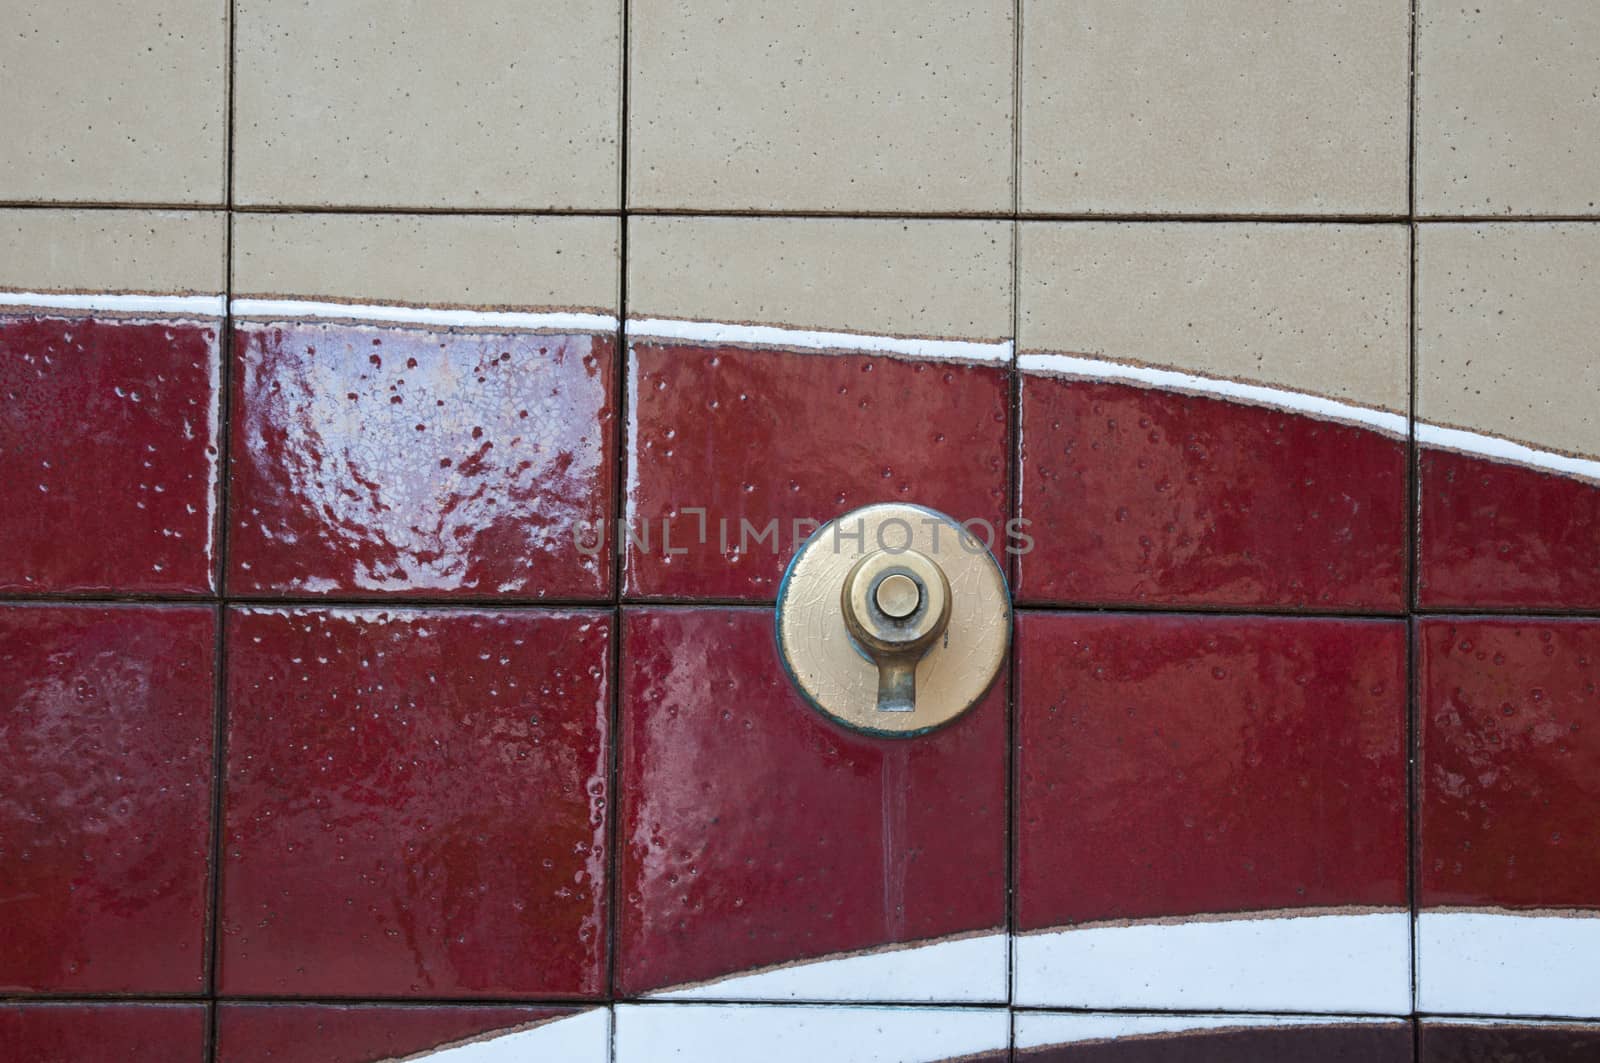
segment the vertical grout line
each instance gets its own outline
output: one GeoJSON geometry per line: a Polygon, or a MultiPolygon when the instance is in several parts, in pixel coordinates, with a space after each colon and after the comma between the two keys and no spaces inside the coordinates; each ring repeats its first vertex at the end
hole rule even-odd
{"type": "MultiPolygon", "coordinates": [[[[1024,14],[1025,0],[1016,0],[1013,9],[1014,24],[1013,45],[1012,194],[1010,232],[1011,258],[1011,360],[1009,376],[1008,474],[1006,522],[1019,517],[1021,472],[1021,389],[1018,359],[1020,300],[1020,189],[1024,14]]],[[[1004,807],[1005,855],[1005,916],[1006,938],[1005,995],[1008,1011],[1008,1059],[1015,1055],[1015,999],[1016,881],[1019,805],[1017,794],[1018,672],[1017,622],[1014,608],[1011,613],[1011,645],[1009,655],[1006,730],[1006,786],[1004,807]]],[[[1016,554],[1003,559],[1013,599],[1020,560],[1016,554]]],[[[1001,537],[1009,548],[1010,536],[1001,537]]]]}
{"type": "Polygon", "coordinates": [[[627,393],[629,352],[627,343],[629,224],[627,211],[629,144],[629,110],[630,0],[620,0],[619,152],[617,294],[617,329],[614,374],[616,451],[611,516],[612,553],[611,560],[613,634],[611,651],[610,750],[608,773],[609,815],[606,835],[608,888],[606,907],[607,945],[605,995],[608,1011],[607,1060],[615,1059],[619,937],[622,929],[619,909],[623,796],[621,785],[622,702],[624,615],[622,607],[624,570],[619,529],[626,505],[626,479],[630,441],[626,423],[630,412],[627,393]]]}
{"type": "Polygon", "coordinates": [[[1417,386],[1417,305],[1416,136],[1418,25],[1419,0],[1411,0],[1408,24],[1407,183],[1407,305],[1406,338],[1408,380],[1407,499],[1404,545],[1406,550],[1405,565],[1406,710],[1407,888],[1411,1031],[1414,1060],[1419,1052],[1419,1028],[1416,1020],[1418,995],[1418,871],[1420,855],[1419,814],[1420,739],[1417,670],[1417,622],[1414,612],[1419,602],[1420,558],[1420,457],[1416,442],[1417,386]]]}
{"type": "Polygon", "coordinates": [[[214,670],[212,791],[210,853],[210,893],[207,919],[205,987],[207,998],[206,1059],[214,1062],[218,1057],[219,1002],[218,981],[222,926],[221,913],[224,837],[227,699],[227,635],[228,621],[227,584],[229,541],[229,504],[233,334],[231,312],[234,252],[234,173],[237,42],[237,2],[228,0],[227,19],[224,91],[224,216],[223,309],[218,346],[220,360],[218,414],[217,463],[218,467],[215,590],[217,596],[214,670]]]}

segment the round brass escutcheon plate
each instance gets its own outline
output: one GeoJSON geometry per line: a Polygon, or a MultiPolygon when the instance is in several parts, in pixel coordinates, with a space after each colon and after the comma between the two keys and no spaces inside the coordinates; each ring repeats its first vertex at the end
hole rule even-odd
{"type": "Polygon", "coordinates": [[[889,503],[866,506],[835,518],[812,535],[792,559],[778,594],[776,621],[778,650],[791,679],[814,708],[848,728],[876,735],[910,737],[948,725],[982,699],[997,676],[1011,639],[1011,604],[1003,572],[988,548],[950,517],[926,507],[889,503]]]}

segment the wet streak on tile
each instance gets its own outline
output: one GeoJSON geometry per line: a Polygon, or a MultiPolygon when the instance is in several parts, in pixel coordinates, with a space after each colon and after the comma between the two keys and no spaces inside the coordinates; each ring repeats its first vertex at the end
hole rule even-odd
{"type": "Polygon", "coordinates": [[[715,999],[1004,1000],[1004,948],[996,933],[1004,921],[1004,686],[946,730],[911,741],[855,735],[827,722],[791,689],[776,655],[771,618],[764,610],[638,608],[627,612],[624,643],[619,990],[637,995],[788,964],[794,969],[710,984],[702,992],[715,999]],[[939,950],[944,959],[886,946],[961,935],[939,950]],[[904,960],[895,977],[872,978],[862,968],[904,960]]]}

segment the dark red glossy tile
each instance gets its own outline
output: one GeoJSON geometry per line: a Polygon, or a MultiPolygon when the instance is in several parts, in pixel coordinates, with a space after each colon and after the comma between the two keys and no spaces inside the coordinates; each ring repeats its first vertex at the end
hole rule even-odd
{"type": "Polygon", "coordinates": [[[1023,613],[1017,621],[1018,710],[1016,911],[1018,999],[1023,1003],[1065,1006],[1394,1011],[1409,1005],[1406,826],[1406,639],[1401,621],[1023,613]],[[1316,980],[1293,978],[1300,962],[1320,969],[1316,980]]]}
{"type": "Polygon", "coordinates": [[[1031,1013],[1019,1015],[1015,1059],[1029,1063],[1284,1063],[1413,1063],[1412,1029],[1409,1022],[1372,1020],[1360,1021],[1248,1015],[1110,1015],[1050,1013],[1031,1013]]]}
{"type": "Polygon", "coordinates": [[[0,449],[8,473],[0,481],[0,591],[204,594],[213,590],[219,355],[218,322],[127,320],[6,315],[0,321],[0,449]]]}
{"type": "Polygon", "coordinates": [[[64,993],[198,993],[203,991],[211,836],[216,617],[212,608],[168,606],[13,606],[0,609],[0,818],[0,990],[64,993]]]}
{"type": "Polygon", "coordinates": [[[1577,620],[1437,619],[1418,623],[1420,728],[1418,918],[1418,1006],[1440,1013],[1600,1016],[1600,989],[1586,973],[1600,944],[1600,821],[1595,815],[1600,789],[1600,622],[1577,620]]]}
{"type": "Polygon", "coordinates": [[[1418,1063],[1589,1063],[1600,1058],[1600,1026],[1583,1024],[1458,1022],[1440,1021],[1423,1021],[1420,1025],[1418,1063]]]}
{"type": "Polygon", "coordinates": [[[582,1013],[572,1009],[526,1007],[337,1005],[285,1004],[225,1004],[218,1006],[217,1063],[361,1063],[420,1058],[473,1044],[486,1054],[482,1058],[604,1061],[608,1022],[603,1012],[582,1013]]]}
{"type": "Polygon", "coordinates": [[[381,997],[587,997],[601,993],[605,948],[605,844],[610,617],[588,612],[425,610],[285,610],[236,610],[229,615],[228,731],[220,985],[228,994],[381,997]]]}
{"type": "Polygon", "coordinates": [[[1586,480],[1452,452],[1422,447],[1420,451],[1419,509],[1419,602],[1428,608],[1593,608],[1600,605],[1600,543],[1594,531],[1600,524],[1600,487],[1586,480]]]}
{"type": "Polygon", "coordinates": [[[200,1063],[207,1059],[206,1042],[207,1013],[204,1004],[100,1003],[38,1003],[0,1005],[0,1063],[200,1063]]]}
{"type": "Polygon", "coordinates": [[[230,591],[240,595],[306,594],[448,596],[590,599],[609,596],[611,563],[600,551],[579,549],[610,516],[615,484],[614,338],[610,336],[490,333],[307,323],[237,326],[232,409],[230,591]]]}
{"type": "Polygon", "coordinates": [[[949,728],[911,740],[850,733],[828,722],[791,688],[777,656],[771,614],[765,609],[630,609],[625,619],[622,724],[618,988],[626,996],[723,979],[702,990],[710,998],[765,999],[1004,1000],[1006,684],[949,728]],[[961,940],[895,950],[896,973],[806,961],[955,936],[961,940]]]}
{"type": "Polygon", "coordinates": [[[851,509],[874,502],[909,502],[989,524],[1001,549],[1007,493],[1008,382],[1003,368],[861,355],[750,349],[634,341],[630,345],[627,520],[638,540],[626,542],[626,593],[654,597],[774,599],[785,565],[811,528],[851,509]],[[662,542],[665,520],[671,541],[662,542]]]}
{"type": "Polygon", "coordinates": [[[1021,403],[1019,515],[1031,522],[1036,548],[1018,558],[1016,591],[1019,602],[1106,605],[1256,606],[1400,612],[1404,605],[1404,563],[1407,485],[1405,440],[1376,431],[1273,409],[1128,385],[1023,374],[1021,403]]]}
{"type": "Polygon", "coordinates": [[[1600,794],[1600,621],[1439,619],[1419,622],[1420,690],[1422,721],[1420,902],[1425,905],[1549,908],[1600,907],[1600,818],[1594,814],[1600,794]]]}

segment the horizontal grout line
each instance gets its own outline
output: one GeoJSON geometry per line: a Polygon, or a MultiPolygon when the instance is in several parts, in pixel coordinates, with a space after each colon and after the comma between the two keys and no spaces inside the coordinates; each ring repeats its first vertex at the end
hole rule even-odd
{"type": "Polygon", "coordinates": [[[302,299],[247,298],[233,298],[228,304],[232,318],[272,321],[286,319],[347,320],[392,324],[411,324],[572,332],[616,332],[619,326],[618,317],[609,314],[568,311],[510,311],[444,308],[412,305],[348,303],[302,299]]]}
{"type": "Polygon", "coordinates": [[[841,353],[879,353],[929,359],[1007,365],[1011,360],[1013,345],[1011,340],[959,340],[814,330],[781,326],[658,318],[630,318],[625,324],[625,334],[630,340],[673,341],[717,345],[723,344],[823,351],[841,353]]]}
{"type": "Polygon", "coordinates": [[[166,295],[135,293],[107,293],[0,291],[0,308],[85,310],[124,314],[149,314],[212,318],[223,318],[226,314],[226,299],[220,294],[196,295],[166,295]]]}

